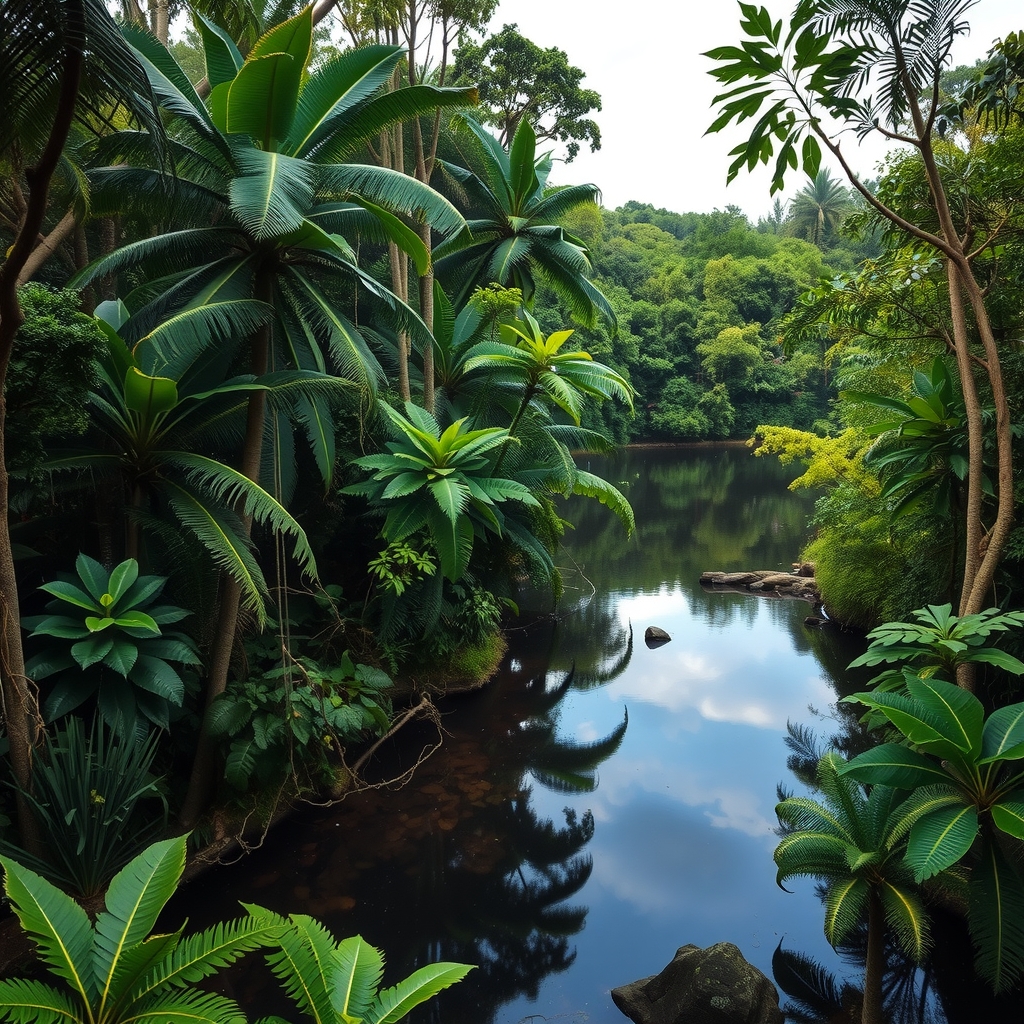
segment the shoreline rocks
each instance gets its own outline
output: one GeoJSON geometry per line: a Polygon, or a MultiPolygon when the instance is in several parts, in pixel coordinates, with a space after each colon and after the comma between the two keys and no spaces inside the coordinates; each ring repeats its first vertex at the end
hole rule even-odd
{"type": "Polygon", "coordinates": [[[743,572],[706,571],[701,573],[699,581],[702,588],[711,591],[741,593],[772,598],[802,600],[812,605],[818,619],[822,604],[822,599],[813,575],[813,565],[809,563],[795,563],[793,572],[781,572],[777,570],[758,570],[743,572]]]}
{"type": "Polygon", "coordinates": [[[784,1024],[776,987],[763,973],[746,961],[739,949],[733,943],[721,942],[703,949],[691,944],[678,949],[673,960],[658,974],[611,990],[612,1002],[635,1024],[784,1024]]]}

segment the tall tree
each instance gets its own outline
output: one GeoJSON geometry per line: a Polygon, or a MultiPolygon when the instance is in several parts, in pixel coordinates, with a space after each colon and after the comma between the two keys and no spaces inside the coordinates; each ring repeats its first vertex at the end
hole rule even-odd
{"type": "MultiPolygon", "coordinates": [[[[6,466],[4,385],[19,328],[24,319],[17,291],[19,277],[36,246],[46,213],[50,185],[76,116],[112,101],[127,104],[129,110],[147,122],[158,140],[162,137],[149,86],[140,65],[124,43],[102,0],[15,0],[0,7],[0,92],[5,96],[5,113],[0,130],[0,152],[7,153],[11,147],[30,147],[33,162],[24,169],[29,188],[18,231],[0,270],[0,619],[0,687],[11,762],[17,784],[25,791],[31,786],[32,752],[39,710],[25,674],[17,583],[9,530],[9,484],[6,466]]],[[[36,845],[31,813],[18,793],[19,824],[26,845],[36,845]]]]}
{"type": "Polygon", "coordinates": [[[600,126],[588,115],[602,110],[601,97],[596,91],[581,87],[585,72],[570,64],[566,53],[555,47],[543,49],[520,34],[516,24],[511,24],[479,44],[463,43],[456,52],[455,69],[456,80],[476,83],[479,89],[484,121],[499,128],[501,144],[508,148],[521,122],[529,118],[539,140],[565,143],[567,163],[573,161],[583,143],[589,144],[592,152],[601,148],[600,126]]]}
{"type": "MultiPolygon", "coordinates": [[[[403,54],[398,47],[379,46],[350,51],[307,74],[312,51],[311,7],[262,36],[244,60],[228,35],[209,21],[201,21],[211,93],[205,104],[167,50],[150,36],[134,31],[130,36],[160,101],[175,125],[176,176],[158,173],[146,162],[148,139],[122,132],[110,139],[106,153],[114,165],[96,174],[98,193],[135,196],[155,208],[161,195],[170,195],[198,226],[138,241],[97,262],[82,279],[133,267],[149,271],[149,286],[160,295],[128,322],[144,332],[167,320],[182,327],[171,352],[248,337],[250,372],[259,380],[273,367],[325,371],[327,350],[337,370],[371,395],[382,372],[361,330],[343,312],[338,273],[390,307],[401,326],[427,335],[420,320],[395,296],[359,268],[345,235],[394,242],[424,266],[429,258],[416,234],[397,215],[417,212],[445,231],[459,231],[465,223],[453,206],[425,185],[385,168],[344,162],[372,136],[397,122],[464,99],[464,91],[423,87],[379,94],[403,54]]],[[[219,617],[208,670],[207,703],[226,688],[242,590],[235,578],[223,579],[219,617]]],[[[251,391],[239,470],[254,483],[259,482],[265,433],[266,391],[251,391]]],[[[187,825],[203,810],[214,776],[215,754],[210,736],[203,730],[182,817],[187,825]]],[[[247,538],[253,511],[239,503],[247,538]]],[[[316,419],[329,420],[325,409],[314,407],[316,419]]]]}
{"type": "MultiPolygon", "coordinates": [[[[363,0],[341,0],[335,5],[346,32],[357,47],[373,42],[403,46],[405,67],[396,67],[389,87],[394,90],[421,85],[428,82],[443,88],[452,79],[451,62],[453,48],[469,33],[482,32],[494,13],[498,0],[385,0],[384,4],[363,0]]],[[[430,119],[417,118],[381,133],[377,146],[371,148],[375,157],[382,165],[413,176],[416,180],[428,184],[433,174],[443,125],[439,109],[430,119]]],[[[410,302],[409,262],[394,243],[388,246],[392,288],[404,301],[410,302]]],[[[420,315],[432,331],[434,323],[434,271],[430,263],[418,273],[418,298],[420,315]]],[[[429,336],[423,340],[423,406],[430,412],[434,411],[435,370],[433,344],[429,336]]],[[[409,372],[410,338],[403,332],[400,336],[399,390],[404,401],[412,399],[409,372]]],[[[433,244],[430,225],[421,221],[415,226],[426,249],[429,253],[433,244]]],[[[475,83],[470,83],[466,98],[467,105],[476,101],[475,83]]]]}
{"type": "Polygon", "coordinates": [[[818,173],[823,149],[831,153],[851,183],[880,218],[918,244],[937,251],[945,262],[953,343],[965,403],[969,442],[969,473],[966,506],[966,547],[960,614],[978,613],[984,606],[1012,525],[1014,511],[1011,422],[999,351],[987,305],[986,293],[974,270],[975,259],[996,244],[1001,224],[982,236],[948,199],[946,173],[935,153],[936,125],[940,110],[940,80],[954,39],[969,29],[963,18],[971,0],[802,0],[785,30],[765,9],[742,4],[743,46],[724,46],[707,52],[718,64],[710,73],[727,88],[714,100],[721,109],[709,132],[749,118],[754,125],[729,169],[729,179],[775,157],[772,192],[782,189],[787,169],[801,164],[811,177],[818,173]],[[916,217],[882,201],[853,170],[830,123],[865,135],[877,132],[887,139],[914,147],[927,183],[926,206],[916,217]],[[993,398],[998,471],[996,516],[989,527],[983,520],[983,422],[976,375],[979,369],[993,398]]]}

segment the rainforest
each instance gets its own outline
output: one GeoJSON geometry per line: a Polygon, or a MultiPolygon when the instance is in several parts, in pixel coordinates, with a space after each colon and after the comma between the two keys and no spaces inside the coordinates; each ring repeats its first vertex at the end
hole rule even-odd
{"type": "MultiPolygon", "coordinates": [[[[1018,513],[1024,327],[1024,36],[1005,31],[973,66],[955,65],[952,47],[971,30],[971,0],[801,0],[790,14],[740,2],[730,34],[698,57],[717,89],[705,134],[729,139],[728,179],[768,171],[767,211],[676,212],[635,198],[611,208],[574,161],[602,148],[602,98],[562,44],[539,46],[489,0],[0,0],[0,780],[0,1022],[55,1023],[519,1022],[538,1015],[648,1024],[628,985],[686,954],[724,958],[745,980],[722,982],[728,1021],[986,1024],[1018,1020],[1024,973],[1024,532],[1018,513]],[[887,151],[869,175],[853,160],[854,141],[872,137],[887,151]],[[766,583],[812,580],[796,601],[766,583]]],[[[702,998],[689,990],[654,1020],[703,1020],[702,998]]]]}

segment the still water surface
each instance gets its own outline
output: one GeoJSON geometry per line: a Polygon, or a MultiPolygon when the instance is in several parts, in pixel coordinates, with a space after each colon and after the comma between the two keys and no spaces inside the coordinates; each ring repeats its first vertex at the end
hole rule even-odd
{"type": "MultiPolygon", "coordinates": [[[[358,932],[387,953],[389,984],[428,960],[449,959],[481,965],[419,1017],[457,1024],[512,1024],[528,1017],[623,1024],[608,989],[661,970],[680,945],[731,941],[768,976],[777,944],[810,955],[836,974],[852,974],[823,939],[821,906],[808,882],[789,895],[776,887],[773,859],[776,785],[797,786],[786,766],[786,721],[805,723],[825,736],[834,730],[835,679],[855,652],[843,636],[805,628],[806,604],[700,590],[701,570],[788,569],[806,539],[811,497],[786,490],[793,473],[742,448],[632,449],[590,464],[626,493],[636,512],[637,532],[628,542],[613,515],[593,501],[573,505],[565,514],[577,523],[559,557],[567,585],[556,615],[513,635],[510,655],[498,679],[483,691],[442,703],[445,743],[402,789],[356,794],[333,808],[305,811],[285,825],[241,865],[209,873],[181,894],[195,927],[236,913],[239,899],[321,918],[338,937],[358,932]],[[651,651],[642,640],[649,624],[668,630],[673,642],[651,651]]],[[[255,1015],[286,1011],[264,970],[229,977],[227,983],[255,1015]]],[[[392,775],[411,766],[432,736],[412,731],[389,756],[392,775]]]]}

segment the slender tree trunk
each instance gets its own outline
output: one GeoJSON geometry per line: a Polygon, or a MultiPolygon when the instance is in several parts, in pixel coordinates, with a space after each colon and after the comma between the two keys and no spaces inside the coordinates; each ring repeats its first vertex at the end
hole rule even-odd
{"type": "MultiPolygon", "coordinates": [[[[193,763],[188,790],[179,815],[179,824],[185,829],[191,828],[208,807],[215,790],[219,765],[217,745],[208,729],[207,714],[213,701],[225,691],[229,677],[231,661],[236,639],[241,593],[239,585],[226,574],[222,576],[218,619],[212,643],[207,678],[205,711],[193,763]]],[[[250,392],[240,470],[252,481],[259,482],[266,414],[266,393],[262,391],[250,392]]],[[[250,372],[260,378],[267,372],[273,328],[268,324],[256,333],[251,343],[250,372]]],[[[265,302],[272,302],[274,269],[266,266],[257,273],[255,297],[265,302]]],[[[247,541],[251,530],[251,517],[243,516],[243,534],[247,541]]]]}
{"type": "MultiPolygon", "coordinates": [[[[981,518],[981,467],[979,458],[977,474],[972,460],[968,485],[965,570],[960,605],[960,615],[977,613],[985,607],[988,592],[993,584],[996,570],[1012,526],[1014,510],[1011,424],[998,347],[993,334],[982,290],[978,284],[961,238],[955,226],[931,143],[928,125],[923,120],[917,95],[907,82],[906,87],[916,130],[921,140],[921,152],[928,183],[943,239],[952,250],[948,255],[955,266],[955,274],[949,277],[950,307],[955,332],[960,321],[963,343],[956,339],[957,348],[967,354],[969,339],[961,294],[966,294],[985,355],[984,365],[991,389],[996,416],[997,484],[997,509],[995,523],[986,535],[981,518]]],[[[973,423],[968,407],[969,443],[978,430],[976,442],[980,447],[983,441],[980,419],[973,423]]],[[[973,386],[973,375],[964,376],[961,370],[962,384],[973,386]]],[[[971,400],[965,391],[965,404],[971,400]]],[[[958,364],[962,357],[958,350],[958,364]]]]}
{"type": "Polygon", "coordinates": [[[150,0],[150,30],[165,47],[168,43],[169,33],[169,5],[168,0],[150,0]]]}
{"type": "MultiPolygon", "coordinates": [[[[424,408],[433,415],[435,407],[435,376],[433,347],[430,339],[425,339],[423,354],[423,375],[424,379],[423,392],[424,408]]],[[[420,315],[429,330],[433,332],[434,306],[434,296],[433,292],[434,278],[432,268],[419,277],[420,315]]],[[[429,224],[423,223],[418,226],[421,240],[429,253],[431,246],[431,230],[429,224]]]]}
{"type": "Polygon", "coordinates": [[[867,954],[866,962],[861,1024],[883,1024],[882,984],[885,967],[884,944],[885,925],[883,907],[873,886],[869,896],[867,954]]]}
{"type": "Polygon", "coordinates": [[[73,210],[69,210],[48,235],[41,239],[28,256],[18,276],[17,285],[22,285],[30,281],[42,266],[75,231],[76,227],[76,218],[73,210]]]}
{"type": "MultiPolygon", "coordinates": [[[[1000,357],[985,303],[984,292],[975,278],[964,239],[960,238],[951,213],[931,141],[932,122],[922,112],[920,91],[907,75],[900,40],[894,37],[892,42],[916,135],[914,142],[920,152],[939,229],[938,234],[912,222],[881,202],[857,177],[837,143],[816,123],[812,129],[841,165],[848,178],[870,206],[897,227],[938,250],[949,262],[950,312],[956,334],[955,346],[966,406],[970,409],[974,384],[970,358],[970,332],[962,302],[966,296],[984,352],[983,366],[991,388],[996,417],[997,483],[997,512],[992,528],[986,533],[982,519],[981,472],[978,457],[983,441],[980,420],[968,415],[969,450],[972,454],[965,511],[965,567],[959,609],[961,615],[975,613],[983,609],[1013,523],[1014,513],[1012,439],[1009,408],[1002,376],[1000,357]]],[[[933,103],[939,94],[937,78],[933,90],[933,103]]]]}
{"type": "MultiPolygon", "coordinates": [[[[25,170],[29,193],[24,220],[0,272],[0,618],[0,690],[9,743],[9,755],[17,785],[27,791],[31,785],[32,756],[39,713],[36,697],[25,675],[20,622],[20,609],[9,527],[9,481],[5,459],[5,425],[6,407],[3,391],[15,339],[24,317],[17,294],[18,279],[35,246],[45,217],[50,183],[68,136],[75,111],[84,60],[83,51],[69,42],[65,47],[61,81],[55,117],[45,146],[37,164],[25,170]]],[[[33,852],[40,852],[41,842],[38,824],[21,792],[15,794],[22,843],[33,852]]],[[[67,0],[64,11],[68,29],[65,40],[85,39],[85,21],[82,0],[67,0]]]]}

